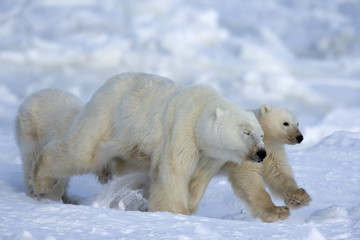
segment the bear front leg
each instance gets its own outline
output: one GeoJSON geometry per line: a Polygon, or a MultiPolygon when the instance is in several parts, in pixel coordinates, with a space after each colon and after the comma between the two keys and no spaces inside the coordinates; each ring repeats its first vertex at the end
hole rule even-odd
{"type": "Polygon", "coordinates": [[[190,215],[190,213],[187,205],[187,201],[188,193],[185,191],[187,190],[183,179],[176,177],[171,177],[168,182],[164,183],[157,181],[155,182],[153,181],[150,188],[149,207],[149,211],[154,212],[161,211],[159,212],[165,211],[173,213],[178,213],[186,215],[190,215]]]}
{"type": "Polygon", "coordinates": [[[192,179],[189,185],[189,203],[188,203],[190,214],[194,214],[197,210],[199,206],[200,202],[209,183],[211,179],[207,174],[203,173],[197,177],[193,179],[192,179]]]}
{"type": "Polygon", "coordinates": [[[262,164],[247,161],[240,164],[234,163],[227,163],[225,167],[228,173],[228,177],[231,184],[236,195],[241,199],[245,200],[250,208],[251,212],[254,217],[258,217],[264,222],[273,222],[281,220],[286,219],[290,214],[289,208],[285,206],[275,206],[265,188],[261,174],[262,164]]]}
{"type": "MultiPolygon", "coordinates": [[[[181,158],[172,157],[173,150],[169,146],[165,154],[158,158],[152,158],[151,175],[152,181],[150,190],[149,205],[149,211],[166,211],[174,213],[178,213],[186,215],[191,215],[188,207],[189,191],[188,186],[189,188],[190,177],[193,169],[190,167],[194,160],[185,156],[181,158]]],[[[174,155],[178,157],[182,155],[181,154],[174,155]]]]}
{"type": "Polygon", "coordinates": [[[152,181],[151,181],[149,201],[149,211],[154,212],[161,211],[165,211],[174,213],[178,213],[186,215],[190,215],[187,203],[188,197],[188,183],[185,179],[184,175],[180,172],[181,168],[170,171],[170,166],[166,163],[162,163],[152,168],[151,175],[152,181]]]}
{"type": "Polygon", "coordinates": [[[207,159],[209,158],[202,156],[197,167],[197,169],[192,177],[193,177],[190,182],[189,187],[189,200],[188,204],[189,208],[191,214],[194,214],[197,210],[199,206],[201,200],[209,183],[213,177],[219,170],[221,167],[221,163],[217,164],[217,162],[212,159],[207,159]]]}

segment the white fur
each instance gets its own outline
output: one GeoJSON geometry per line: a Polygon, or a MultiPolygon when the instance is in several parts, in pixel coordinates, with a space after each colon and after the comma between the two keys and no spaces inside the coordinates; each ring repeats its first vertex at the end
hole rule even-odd
{"type": "Polygon", "coordinates": [[[55,179],[99,170],[111,162],[117,166],[118,172],[129,173],[128,169],[137,171],[150,169],[151,183],[149,206],[149,211],[167,211],[188,214],[196,209],[206,187],[210,180],[227,161],[240,163],[247,159],[260,160],[257,151],[263,149],[263,142],[258,139],[264,134],[253,112],[248,112],[228,101],[212,88],[205,86],[181,87],[169,80],[159,76],[139,73],[130,73],[113,77],[95,93],[93,97],[77,115],[63,138],[46,145],[36,164],[35,178],[33,182],[35,194],[41,194],[52,190],[55,179]]]}
{"type": "Polygon", "coordinates": [[[68,177],[65,176],[57,179],[51,191],[37,195],[34,191],[32,183],[33,182],[37,156],[41,153],[44,147],[52,141],[56,141],[64,136],[66,131],[69,127],[74,117],[79,111],[82,106],[81,102],[78,98],[71,94],[57,89],[47,89],[35,93],[28,97],[20,107],[18,113],[16,120],[16,136],[22,159],[24,185],[26,193],[30,196],[35,197],[40,197],[55,200],[62,198],[64,202],[69,202],[66,193],[66,188],[68,184],[68,177]]]}
{"type": "Polygon", "coordinates": [[[240,164],[233,163],[229,163],[225,166],[228,171],[229,179],[232,184],[234,190],[238,197],[245,200],[249,206],[253,216],[260,217],[263,222],[274,222],[288,217],[290,213],[287,207],[294,208],[305,206],[312,200],[304,189],[299,189],[295,180],[294,175],[287,159],[284,144],[294,144],[299,143],[297,137],[302,136],[298,126],[298,121],[294,115],[284,108],[270,106],[263,104],[260,109],[254,110],[258,119],[261,124],[265,134],[263,139],[267,153],[267,155],[262,164],[255,164],[251,162],[244,162],[240,164]],[[265,188],[264,181],[273,193],[281,197],[285,202],[287,206],[275,206],[265,188]]]}

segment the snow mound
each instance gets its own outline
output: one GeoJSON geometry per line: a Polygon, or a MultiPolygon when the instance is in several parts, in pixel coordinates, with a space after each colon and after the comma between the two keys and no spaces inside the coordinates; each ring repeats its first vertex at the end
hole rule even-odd
{"type": "Polygon", "coordinates": [[[334,205],[324,209],[319,210],[313,213],[310,217],[306,219],[306,222],[323,223],[336,223],[345,222],[349,221],[348,211],[344,208],[339,206],[334,205]]]}
{"type": "MultiPolygon", "coordinates": [[[[360,132],[360,120],[358,116],[360,115],[360,109],[356,107],[352,108],[342,107],[340,108],[336,108],[327,113],[325,117],[318,123],[311,126],[305,127],[304,132],[305,138],[308,145],[314,143],[327,136],[335,132],[341,132],[335,134],[340,138],[344,138],[347,132],[360,132]],[[342,133],[341,131],[347,131],[342,133]]],[[[355,133],[351,138],[357,137],[355,133]]],[[[325,141],[329,141],[327,137],[325,141]]]]}
{"type": "Polygon", "coordinates": [[[336,152],[338,153],[343,152],[348,152],[352,154],[360,154],[360,132],[336,131],[322,140],[320,142],[316,147],[312,148],[314,150],[321,151],[327,148],[331,150],[336,148],[336,152]]]}

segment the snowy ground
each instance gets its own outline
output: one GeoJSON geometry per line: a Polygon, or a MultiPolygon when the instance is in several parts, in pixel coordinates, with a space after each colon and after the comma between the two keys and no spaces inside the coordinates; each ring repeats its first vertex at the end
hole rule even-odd
{"type": "Polygon", "coordinates": [[[47,0],[2,0],[0,6],[0,239],[255,239],[360,239],[360,17],[360,2],[355,0],[306,0],[262,1],[208,0],[106,1],[84,0],[73,1],[47,0]],[[235,197],[225,178],[215,178],[209,186],[198,211],[193,217],[164,213],[148,213],[137,211],[121,211],[130,206],[127,202],[130,198],[139,206],[146,203],[139,192],[117,189],[129,179],[117,179],[108,186],[100,186],[92,175],[73,177],[70,186],[70,195],[80,201],[81,205],[65,205],[55,202],[33,200],[24,194],[20,159],[13,135],[13,122],[19,104],[31,93],[42,88],[57,87],[73,92],[86,102],[95,90],[111,75],[129,71],[144,71],[169,77],[181,84],[206,83],[218,88],[226,97],[246,108],[254,108],[264,103],[288,107],[298,116],[305,139],[301,145],[286,148],[298,182],[309,192],[313,200],[309,207],[293,211],[289,219],[276,223],[266,224],[250,217],[245,205],[235,197]]]}

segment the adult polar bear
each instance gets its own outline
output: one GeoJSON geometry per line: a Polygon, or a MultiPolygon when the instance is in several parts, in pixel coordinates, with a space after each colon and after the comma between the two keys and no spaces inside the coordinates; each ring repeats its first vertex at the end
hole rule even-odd
{"type": "MultiPolygon", "coordinates": [[[[298,144],[302,142],[303,137],[298,127],[299,123],[295,116],[291,112],[284,108],[264,104],[258,109],[252,110],[255,114],[262,127],[264,134],[263,139],[267,153],[266,157],[262,163],[257,163],[249,161],[245,161],[241,163],[229,162],[224,165],[222,173],[226,173],[235,193],[238,197],[246,202],[253,216],[258,217],[264,222],[273,222],[285,219],[290,215],[289,208],[294,209],[308,205],[311,199],[305,189],[298,187],[292,170],[286,155],[284,144],[298,144]],[[266,189],[266,184],[271,192],[284,200],[286,206],[276,206],[273,202],[270,195],[266,189]]],[[[98,176],[109,179],[112,174],[117,175],[122,175],[123,167],[119,161],[112,161],[110,165],[98,176]]],[[[133,175],[134,179],[127,184],[132,184],[135,189],[141,189],[146,193],[150,190],[148,185],[149,179],[144,177],[144,174],[139,174],[137,178],[133,175]],[[139,188],[139,181],[143,181],[143,183],[139,188]]],[[[190,182],[190,189],[196,183],[190,182]]]]}
{"type": "Polygon", "coordinates": [[[38,158],[34,171],[33,189],[36,194],[41,194],[52,190],[58,179],[99,170],[114,159],[121,161],[125,168],[135,168],[150,169],[151,181],[149,211],[167,211],[175,213],[190,214],[196,209],[210,180],[221,168],[228,161],[240,163],[247,158],[260,163],[266,155],[262,139],[263,131],[253,112],[248,112],[228,101],[213,89],[206,86],[197,86],[182,88],[165,78],[154,75],[139,73],[128,73],[113,77],[104,86],[99,89],[75,118],[65,136],[46,145],[38,158]]]}

